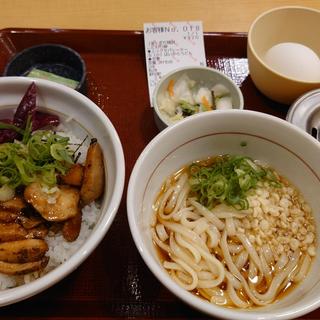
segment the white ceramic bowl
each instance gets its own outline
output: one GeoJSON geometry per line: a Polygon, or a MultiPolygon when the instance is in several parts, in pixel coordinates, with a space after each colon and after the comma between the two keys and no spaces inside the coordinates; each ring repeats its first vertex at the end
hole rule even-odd
{"type": "MultiPolygon", "coordinates": [[[[61,280],[78,267],[93,251],[104,237],[110,227],[117,212],[123,192],[125,171],[123,151],[117,132],[108,118],[91,100],[76,91],[64,86],[50,81],[34,79],[37,89],[37,105],[41,107],[45,106],[50,112],[57,113],[63,118],[74,119],[66,124],[67,129],[72,130],[79,138],[88,133],[89,136],[97,138],[103,152],[105,160],[105,170],[106,186],[101,205],[101,214],[96,224],[89,237],[73,255],[64,263],[40,278],[30,283],[14,288],[0,291],[0,306],[11,304],[27,298],[37,294],[61,280]]],[[[3,115],[4,110],[8,110],[8,106],[15,109],[22,98],[26,90],[31,83],[33,79],[21,77],[1,77],[0,82],[0,119],[3,115]]],[[[37,110],[44,110],[42,107],[37,110]]]]}
{"type": "Polygon", "coordinates": [[[289,319],[304,315],[320,306],[320,249],[317,247],[317,255],[307,278],[294,290],[278,302],[266,307],[243,311],[216,306],[184,290],[172,280],[160,264],[158,255],[152,242],[150,228],[153,202],[159,191],[160,187],[167,177],[183,166],[193,161],[220,154],[234,154],[247,155],[255,159],[259,159],[268,163],[280,173],[290,179],[300,190],[313,210],[317,226],[317,234],[319,234],[320,218],[319,210],[320,206],[319,192],[320,188],[320,145],[318,141],[300,129],[285,121],[266,114],[245,110],[228,110],[196,115],[167,128],[156,136],[146,147],[136,162],[130,178],[127,194],[127,209],[130,228],[136,245],[143,259],[158,280],[173,293],[185,302],[197,309],[212,316],[230,319],[256,320],[261,319],[289,319]]]}
{"type": "Polygon", "coordinates": [[[207,67],[185,67],[174,70],[163,77],[159,82],[154,91],[153,96],[153,100],[154,118],[157,126],[159,130],[162,130],[168,126],[173,124],[159,109],[159,105],[162,97],[167,90],[169,84],[171,80],[177,81],[184,73],[192,80],[196,81],[196,83],[206,87],[211,88],[216,84],[221,84],[225,86],[229,91],[232,98],[232,104],[234,109],[243,109],[244,103],[242,92],[233,80],[221,72],[215,69],[207,67]]]}

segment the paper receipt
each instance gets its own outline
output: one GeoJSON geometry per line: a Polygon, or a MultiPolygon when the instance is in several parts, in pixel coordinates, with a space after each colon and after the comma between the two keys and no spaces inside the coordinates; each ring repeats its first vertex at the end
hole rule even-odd
{"type": "Polygon", "coordinates": [[[150,101],[152,107],[152,94],[158,82],[164,75],[177,68],[188,66],[206,66],[206,59],[204,46],[202,22],[200,21],[192,21],[188,22],[173,22],[151,23],[144,23],[144,34],[145,52],[147,71],[148,85],[150,101]]]}

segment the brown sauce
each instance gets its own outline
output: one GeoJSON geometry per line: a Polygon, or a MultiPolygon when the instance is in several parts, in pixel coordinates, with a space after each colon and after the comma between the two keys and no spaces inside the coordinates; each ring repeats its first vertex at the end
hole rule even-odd
{"type": "MultiPolygon", "coordinates": [[[[190,174],[190,166],[186,165],[176,172],[162,185],[154,203],[156,204],[164,193],[178,180],[181,174],[186,173],[190,174]]],[[[284,298],[301,283],[294,283],[293,281],[289,281],[285,286],[280,289],[272,303],[274,303],[284,298]]],[[[263,294],[267,292],[270,286],[270,281],[268,281],[264,278],[260,279],[258,276],[253,279],[249,279],[259,293],[263,294]]],[[[222,160],[224,156],[213,156],[215,157],[210,157],[204,160],[193,162],[199,166],[209,166],[218,161],[222,160]]],[[[161,264],[165,261],[172,261],[168,253],[160,248],[154,243],[155,248],[161,264]]],[[[204,289],[196,289],[191,292],[196,296],[210,301],[210,297],[204,289]]],[[[224,264],[228,271],[221,249],[218,246],[212,253],[218,260],[224,264]]],[[[242,288],[236,291],[239,297],[244,301],[250,303],[250,299],[244,289],[242,288]]],[[[239,309],[231,301],[226,298],[223,302],[217,304],[228,308],[239,309]]],[[[244,267],[240,271],[243,277],[248,280],[249,266],[249,259],[244,267]]],[[[218,288],[223,296],[223,292],[227,290],[227,282],[222,282],[218,288]]],[[[228,239],[228,244],[240,244],[240,241],[236,237],[228,239]]],[[[285,186],[289,186],[290,184],[286,178],[280,176],[280,180],[285,186]]],[[[247,309],[253,309],[261,307],[254,304],[253,304],[247,309]]],[[[271,266],[272,269],[271,274],[271,282],[274,276],[274,266],[271,266]]],[[[300,264],[303,262],[301,258],[296,268],[300,268],[300,264]]],[[[158,205],[154,205],[154,210],[156,211],[158,205]]],[[[168,239],[165,243],[169,245],[168,239]]]]}

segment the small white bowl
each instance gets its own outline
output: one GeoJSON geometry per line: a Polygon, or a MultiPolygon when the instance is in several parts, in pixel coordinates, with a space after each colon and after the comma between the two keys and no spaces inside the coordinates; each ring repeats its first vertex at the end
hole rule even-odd
{"type": "Polygon", "coordinates": [[[242,93],[237,84],[227,76],[221,72],[215,69],[207,67],[196,67],[193,66],[189,67],[185,67],[179,68],[167,74],[160,80],[155,89],[153,95],[153,100],[154,118],[157,126],[159,130],[162,130],[168,126],[174,124],[167,118],[166,118],[159,108],[159,99],[167,90],[169,84],[171,80],[177,81],[184,73],[192,80],[196,81],[196,83],[211,88],[216,84],[221,84],[225,86],[230,92],[232,99],[232,104],[234,109],[243,109],[244,105],[244,101],[242,93]]]}
{"type": "Polygon", "coordinates": [[[113,222],[119,206],[123,192],[125,171],[124,158],[121,142],[115,129],[110,121],[100,108],[89,99],[78,92],[63,85],[57,84],[51,81],[21,77],[0,77],[0,116],[3,115],[4,109],[8,111],[8,106],[12,109],[16,108],[32,81],[36,82],[37,94],[37,100],[38,110],[47,111],[54,113],[58,113],[66,121],[65,125],[67,130],[69,130],[80,138],[87,134],[91,137],[96,137],[103,151],[105,162],[105,170],[106,188],[101,203],[100,215],[96,224],[88,238],[70,258],[65,262],[40,278],[26,284],[10,289],[0,290],[0,306],[8,305],[22,300],[37,294],[53,285],[65,277],[78,267],[94,250],[104,237],[113,222]]]}
{"type": "Polygon", "coordinates": [[[195,115],[168,128],[157,135],[142,152],[133,169],[129,182],[127,194],[127,209],[130,228],[135,243],[143,259],[158,280],[175,295],[191,306],[212,316],[228,319],[250,320],[265,319],[290,319],[304,315],[320,307],[320,250],[318,245],[316,256],[311,269],[305,280],[278,302],[265,307],[257,308],[250,310],[230,309],[212,304],[186,291],[176,284],[161,265],[157,251],[152,240],[150,228],[152,213],[152,205],[165,179],[182,167],[194,161],[216,155],[225,154],[233,154],[246,155],[266,162],[296,185],[312,208],[316,223],[318,236],[320,223],[320,199],[319,195],[320,185],[320,145],[318,141],[297,127],[283,120],[267,114],[246,110],[228,110],[195,115]]]}

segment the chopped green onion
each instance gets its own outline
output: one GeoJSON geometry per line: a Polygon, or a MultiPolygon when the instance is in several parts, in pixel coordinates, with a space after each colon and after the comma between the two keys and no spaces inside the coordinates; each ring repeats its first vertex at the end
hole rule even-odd
{"type": "Polygon", "coordinates": [[[24,130],[12,124],[11,124],[0,122],[0,129],[10,129],[16,131],[18,133],[23,135],[24,134],[24,130]]]}
{"type": "Polygon", "coordinates": [[[22,143],[25,144],[26,144],[30,137],[32,133],[32,118],[30,114],[29,114],[27,118],[26,124],[23,135],[22,139],[22,143]]]}
{"type": "Polygon", "coordinates": [[[249,206],[247,195],[249,191],[256,188],[259,181],[265,181],[275,187],[280,187],[281,183],[274,173],[270,168],[265,168],[256,164],[249,157],[224,155],[225,156],[216,157],[211,166],[203,166],[197,163],[192,164],[189,168],[190,174],[189,182],[192,190],[198,198],[201,204],[211,209],[217,202],[224,202],[240,210],[247,209],[249,206]]]}
{"type": "Polygon", "coordinates": [[[16,167],[17,168],[21,178],[21,184],[26,185],[27,185],[33,182],[35,179],[36,178],[33,172],[31,165],[30,167],[28,161],[24,159],[17,156],[14,159],[16,167]]]}
{"type": "Polygon", "coordinates": [[[50,145],[50,150],[51,156],[55,159],[59,161],[64,161],[68,163],[73,163],[73,159],[71,157],[69,150],[66,149],[64,145],[57,143],[50,145]]]}
{"type": "Polygon", "coordinates": [[[55,185],[57,179],[56,177],[58,173],[65,174],[73,163],[72,152],[69,148],[69,138],[61,136],[51,131],[45,130],[39,130],[31,134],[32,122],[29,120],[24,131],[23,138],[21,142],[16,141],[12,143],[4,143],[0,145],[0,186],[7,185],[13,188],[24,185],[27,185],[34,181],[38,180],[50,186],[55,185]]]}
{"type": "Polygon", "coordinates": [[[246,141],[242,141],[240,144],[241,147],[246,147],[247,146],[247,142],[246,141]]]}

